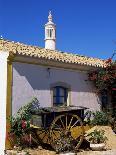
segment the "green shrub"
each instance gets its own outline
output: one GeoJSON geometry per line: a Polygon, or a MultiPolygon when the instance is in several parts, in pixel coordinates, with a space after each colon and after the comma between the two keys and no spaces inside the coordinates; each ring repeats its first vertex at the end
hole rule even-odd
{"type": "Polygon", "coordinates": [[[88,111],[85,113],[85,117],[84,120],[87,124],[92,125],[108,125],[110,120],[109,121],[109,117],[108,114],[102,111],[98,111],[94,112],[90,111],[88,111]]]}
{"type": "Polygon", "coordinates": [[[101,111],[95,111],[97,112],[93,113],[93,119],[91,120],[91,124],[94,125],[108,125],[109,121],[108,116],[105,112],[101,111]]]}
{"type": "Polygon", "coordinates": [[[95,144],[104,143],[107,139],[108,138],[104,135],[105,133],[105,131],[103,130],[96,130],[95,128],[95,130],[86,136],[90,137],[87,139],[91,142],[89,143],[95,144]]]}
{"type": "Polygon", "coordinates": [[[30,138],[28,132],[27,132],[30,127],[30,121],[32,114],[31,115],[32,110],[36,109],[36,106],[38,106],[38,100],[35,98],[33,98],[30,102],[20,108],[17,113],[13,116],[11,116],[8,118],[10,122],[11,126],[10,131],[8,135],[9,140],[12,141],[16,140],[15,141],[15,145],[22,146],[26,145],[25,144],[29,145],[30,138]],[[13,140],[12,139],[13,137],[13,140]]]}

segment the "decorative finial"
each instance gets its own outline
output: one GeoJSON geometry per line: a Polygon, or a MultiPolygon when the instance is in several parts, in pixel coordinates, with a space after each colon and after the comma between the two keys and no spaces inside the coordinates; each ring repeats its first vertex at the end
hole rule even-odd
{"type": "Polygon", "coordinates": [[[51,13],[51,9],[49,12],[49,16],[51,13]]]}
{"type": "Polygon", "coordinates": [[[50,10],[49,12],[48,21],[52,21],[52,15],[50,10]]]}
{"type": "Polygon", "coordinates": [[[3,40],[2,34],[0,37],[0,40],[3,40]]]}

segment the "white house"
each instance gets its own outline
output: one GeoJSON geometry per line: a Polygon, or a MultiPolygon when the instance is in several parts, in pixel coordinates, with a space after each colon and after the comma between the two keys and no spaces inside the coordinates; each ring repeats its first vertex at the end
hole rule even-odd
{"type": "Polygon", "coordinates": [[[48,22],[45,26],[45,48],[43,48],[27,45],[20,43],[6,40],[2,39],[0,41],[0,124],[2,124],[0,131],[0,154],[2,155],[4,149],[9,147],[8,143],[6,139],[6,134],[9,129],[9,124],[6,118],[10,115],[16,113],[19,108],[26,103],[33,97],[37,97],[40,103],[40,106],[45,107],[50,107],[59,105],[63,106],[63,105],[67,106],[71,105],[82,106],[89,108],[92,110],[99,110],[101,106],[100,98],[96,95],[95,90],[93,83],[88,80],[88,72],[105,66],[105,61],[97,58],[93,58],[84,56],[80,56],[75,54],[64,52],[59,51],[55,49],[56,47],[56,27],[52,20],[52,16],[50,11],[48,18],[48,22]]]}

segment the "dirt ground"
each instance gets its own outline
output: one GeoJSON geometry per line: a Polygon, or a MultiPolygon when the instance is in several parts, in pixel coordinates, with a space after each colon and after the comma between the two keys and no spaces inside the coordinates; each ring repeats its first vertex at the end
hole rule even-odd
{"type": "MultiPolygon", "coordinates": [[[[74,154],[77,155],[116,155],[116,150],[108,150],[106,151],[84,151],[76,153],[74,154]]],[[[30,151],[30,155],[59,155],[54,152],[55,151],[44,150],[30,150],[29,153],[30,151]]],[[[29,155],[27,154],[25,153],[27,152],[20,152],[18,153],[14,151],[10,151],[6,154],[9,155],[29,155]]],[[[71,153],[61,153],[63,154],[58,154],[61,155],[71,155],[71,153]]]]}
{"type": "Polygon", "coordinates": [[[116,150],[109,150],[105,151],[85,151],[77,153],[77,155],[116,155],[116,150]]]}
{"type": "MultiPolygon", "coordinates": [[[[106,142],[106,148],[104,148],[108,151],[85,151],[81,149],[81,151],[75,154],[80,155],[116,155],[116,134],[112,131],[111,127],[107,126],[96,126],[90,129],[91,130],[86,131],[86,135],[87,134],[94,130],[95,129],[101,129],[105,131],[105,136],[109,139],[106,142]]],[[[26,150],[28,151],[30,155],[56,155],[56,152],[45,149],[41,148],[43,147],[38,147],[40,148],[34,150],[30,149],[26,150]]],[[[25,151],[19,152],[12,150],[7,150],[7,154],[10,155],[28,155],[25,151]]]]}

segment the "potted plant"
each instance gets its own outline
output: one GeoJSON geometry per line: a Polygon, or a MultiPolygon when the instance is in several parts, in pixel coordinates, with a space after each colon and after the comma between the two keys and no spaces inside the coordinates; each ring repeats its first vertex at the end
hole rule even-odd
{"type": "Polygon", "coordinates": [[[90,148],[95,151],[103,150],[105,146],[105,141],[106,143],[107,137],[103,134],[105,134],[105,131],[103,130],[99,130],[95,129],[95,130],[87,135],[88,139],[90,143],[90,148]]]}

